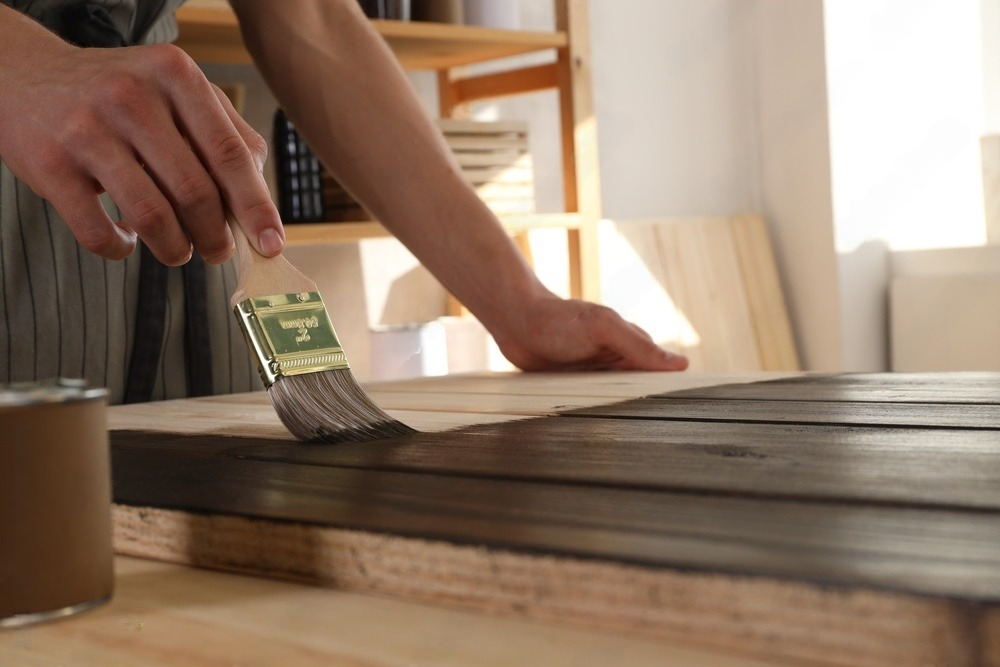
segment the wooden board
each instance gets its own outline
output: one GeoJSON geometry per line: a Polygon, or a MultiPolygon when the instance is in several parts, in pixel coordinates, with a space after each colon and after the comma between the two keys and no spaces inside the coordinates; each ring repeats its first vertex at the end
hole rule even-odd
{"type": "Polygon", "coordinates": [[[693,369],[704,371],[797,370],[800,366],[765,221],[758,215],[709,218],[602,221],[600,229],[606,301],[626,313],[627,317],[653,332],[659,343],[687,354],[693,369]],[[623,276],[633,276],[638,265],[644,272],[638,285],[634,279],[622,284],[623,276]]]}
{"type": "Polygon", "coordinates": [[[1000,429],[983,423],[1000,376],[806,376],[716,388],[703,378],[681,374],[611,374],[584,376],[488,376],[391,383],[369,392],[389,411],[406,406],[460,425],[462,413],[506,418],[505,408],[543,415],[560,405],[589,405],[570,414],[476,425],[375,443],[334,447],[296,445],[274,435],[269,416],[239,432],[231,421],[252,421],[267,410],[258,396],[238,396],[177,402],[141,432],[135,429],[141,405],[119,410],[112,439],[116,506],[116,548],[121,552],[444,603],[668,640],[684,640],[771,659],[850,665],[912,664],[995,665],[1000,601],[1000,429]],[[800,410],[797,425],[718,417],[761,404],[780,416],[786,408],[800,410]],[[215,415],[216,435],[168,433],[184,410],[206,423],[215,415]],[[640,419],[609,415],[622,409],[607,401],[648,395],[640,419]],[[888,408],[915,407],[889,428],[871,417],[888,408]],[[914,404],[902,399],[928,395],[930,388],[960,401],[914,404]],[[926,428],[934,414],[951,414],[956,423],[947,428],[926,428]],[[704,403],[703,413],[677,418],[674,409],[704,403]],[[828,419],[834,411],[859,414],[846,426],[828,419]]]}
{"type": "Polygon", "coordinates": [[[659,420],[680,420],[704,422],[779,423],[808,425],[815,424],[837,424],[847,426],[881,426],[980,429],[1000,430],[1000,412],[997,405],[971,404],[940,404],[876,403],[860,401],[839,401],[830,403],[814,401],[730,400],[680,398],[667,401],[655,398],[651,398],[583,410],[575,414],[597,417],[640,418],[659,420]]]}
{"type": "Polygon", "coordinates": [[[963,404],[981,404],[1000,405],[1000,386],[995,372],[962,372],[943,375],[936,373],[890,373],[812,374],[752,383],[726,384],[675,391],[669,394],[674,398],[739,399],[794,401],[821,401],[825,402],[864,401],[872,403],[963,404]]]}
{"type": "Polygon", "coordinates": [[[547,667],[578,664],[595,656],[614,656],[616,663],[633,667],[661,667],[665,662],[686,667],[767,667],[771,663],[599,632],[575,630],[494,615],[480,614],[377,596],[321,589],[311,586],[224,573],[120,556],[116,560],[116,590],[110,604],[64,622],[43,624],[0,634],[0,664],[12,667],[174,667],[183,666],[396,667],[407,665],[432,665],[436,667],[547,667]]]}
{"type": "MultiPolygon", "coordinates": [[[[550,51],[567,45],[566,33],[504,30],[471,26],[388,20],[373,20],[372,25],[384,39],[402,66],[411,70],[436,70],[540,51],[550,51]]],[[[187,3],[177,11],[179,34],[176,44],[197,61],[237,64],[252,64],[252,59],[244,46],[236,18],[227,3],[214,0],[195,0],[187,3]]]]}

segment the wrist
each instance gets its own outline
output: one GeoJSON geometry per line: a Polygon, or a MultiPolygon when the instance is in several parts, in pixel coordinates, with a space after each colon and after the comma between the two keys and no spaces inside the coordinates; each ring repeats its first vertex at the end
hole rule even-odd
{"type": "Polygon", "coordinates": [[[507,341],[522,341],[530,337],[531,325],[539,306],[548,301],[560,299],[543,284],[529,268],[524,275],[513,278],[505,275],[502,284],[502,291],[495,294],[479,308],[469,306],[470,310],[489,331],[501,347],[507,341]]]}

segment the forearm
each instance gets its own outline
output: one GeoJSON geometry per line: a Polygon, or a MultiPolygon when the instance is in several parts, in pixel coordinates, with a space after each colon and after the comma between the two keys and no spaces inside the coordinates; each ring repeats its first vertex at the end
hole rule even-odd
{"type": "Polygon", "coordinates": [[[243,28],[245,41],[266,80],[314,150],[339,181],[422,261],[434,275],[492,330],[500,325],[504,313],[516,312],[522,301],[546,292],[494,216],[464,181],[446,144],[417,101],[392,54],[361,13],[355,0],[314,1],[298,0],[293,3],[233,2],[243,28]],[[502,277],[502,290],[496,283],[502,277]]]}

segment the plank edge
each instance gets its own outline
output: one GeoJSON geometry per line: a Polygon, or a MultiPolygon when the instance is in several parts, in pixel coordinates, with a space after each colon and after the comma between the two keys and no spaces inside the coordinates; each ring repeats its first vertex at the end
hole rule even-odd
{"type": "Polygon", "coordinates": [[[845,590],[800,582],[647,568],[617,563],[521,553],[400,536],[223,515],[198,515],[177,511],[115,504],[112,508],[115,550],[118,554],[314,584],[349,591],[373,593],[589,629],[617,632],[656,640],[679,641],[749,655],[847,665],[914,664],[975,665],[1000,642],[996,608],[867,589],[845,590]]]}

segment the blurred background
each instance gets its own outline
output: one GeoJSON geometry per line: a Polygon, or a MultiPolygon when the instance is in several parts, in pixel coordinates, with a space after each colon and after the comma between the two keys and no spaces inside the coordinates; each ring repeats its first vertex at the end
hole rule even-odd
{"type": "MultiPolygon", "coordinates": [[[[661,344],[691,353],[696,370],[748,370],[746,358],[732,351],[754,336],[765,337],[758,319],[719,317],[734,295],[748,295],[746,259],[732,279],[725,260],[716,258],[714,236],[693,237],[720,220],[762,219],[777,284],[760,288],[789,327],[790,362],[809,371],[1000,370],[1000,206],[1000,0],[588,0],[590,79],[600,172],[601,230],[601,300],[651,331],[661,344]]],[[[473,319],[458,317],[441,287],[399,243],[389,237],[348,243],[296,245],[287,255],[319,283],[359,378],[374,379],[507,367],[473,319]]],[[[468,120],[522,122],[530,161],[532,210],[543,214],[564,210],[558,96],[553,90],[470,104],[461,114],[468,120]]],[[[516,31],[553,31],[556,24],[554,3],[533,0],[397,3],[380,1],[366,9],[405,19],[435,18],[516,31]]],[[[239,88],[244,116],[270,137],[276,105],[251,65],[201,64],[213,82],[239,88]]],[[[566,231],[557,227],[533,230],[520,238],[543,280],[559,294],[569,294],[566,231]]],[[[473,75],[553,62],[553,50],[471,66],[465,73],[473,75]]],[[[431,117],[440,116],[437,74],[417,70],[407,74],[431,117]]],[[[745,245],[737,234],[732,242],[737,256],[745,245]]],[[[277,188],[273,149],[269,176],[277,188]]]]}

